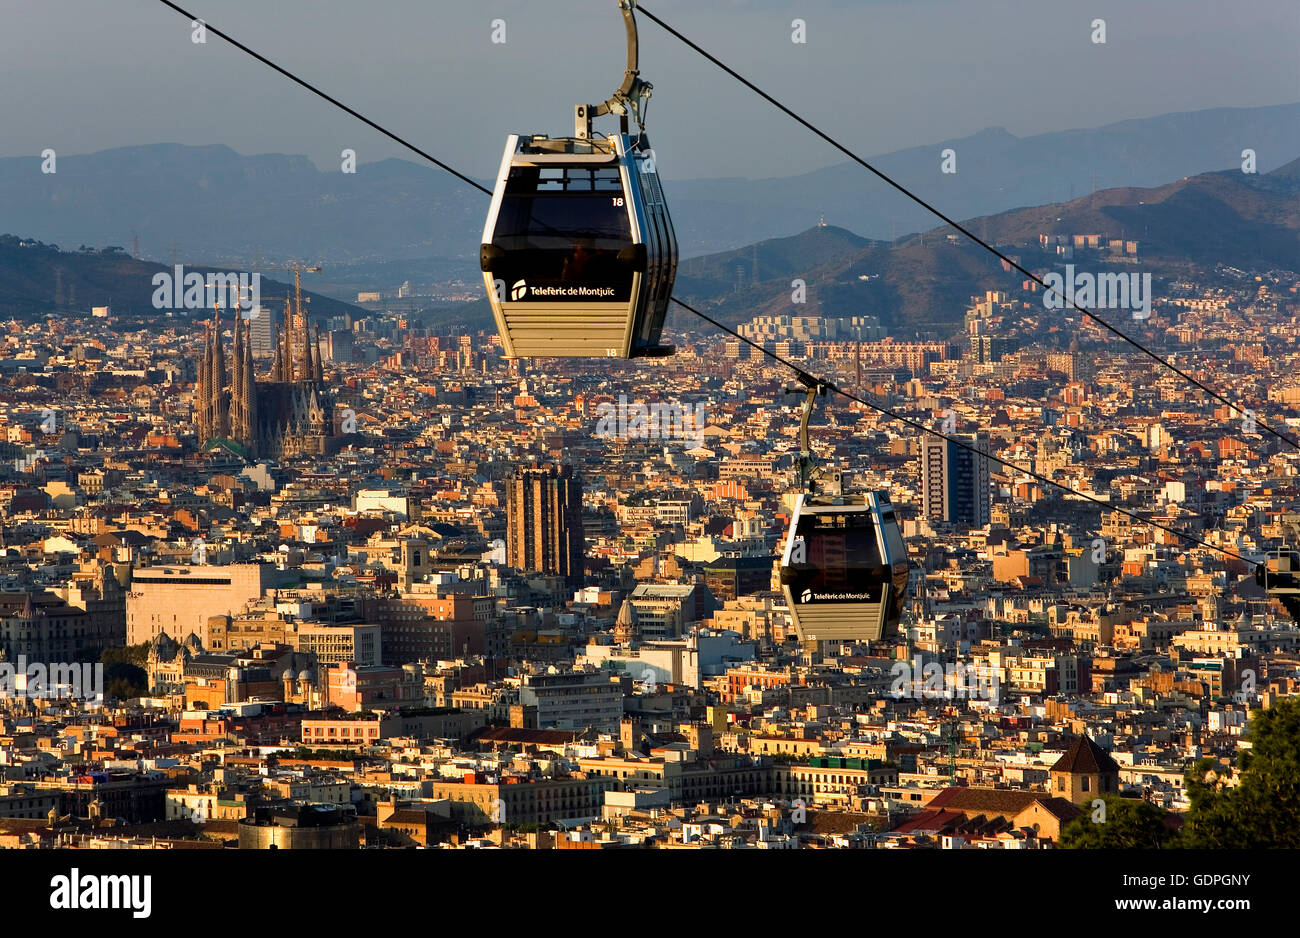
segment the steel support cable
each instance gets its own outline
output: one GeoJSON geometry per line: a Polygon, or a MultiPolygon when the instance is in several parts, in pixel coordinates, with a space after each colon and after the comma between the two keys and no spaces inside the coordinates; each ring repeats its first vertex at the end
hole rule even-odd
{"type": "MultiPolygon", "coordinates": [[[[1046,284],[1042,279],[886,174],[869,163],[857,154],[676,30],[642,6],[637,6],[641,12],[660,27],[855,162],[951,227],[1051,293],[1055,293],[1077,311],[1211,397],[1247,418],[1251,416],[1246,410],[1142,344],[1046,284]]],[[[1255,417],[1255,426],[1300,450],[1300,441],[1281,433],[1255,417]]]]}
{"type": "MultiPolygon", "coordinates": [[[[1216,553],[1258,566],[1259,562],[1089,495],[983,451],[969,444],[853,394],[828,381],[813,376],[801,368],[673,296],[673,302],[722,331],[748,344],[796,373],[802,380],[815,382],[840,395],[870,408],[903,424],[951,443],[1069,494],[1117,512],[1216,553]]],[[[260,62],[397,143],[487,195],[492,196],[492,191],[417,146],[374,121],[203,20],[204,28],[260,62]]],[[[853,154],[669,27],[652,14],[638,7],[651,19],[793,117],[941,218],[946,217],[853,154]]],[[[158,1],[194,22],[200,19],[170,0],[158,1]]],[[[949,223],[1002,258],[1000,253],[952,222],[949,223]]],[[[1085,315],[1092,315],[1076,306],[1085,315]]]]}

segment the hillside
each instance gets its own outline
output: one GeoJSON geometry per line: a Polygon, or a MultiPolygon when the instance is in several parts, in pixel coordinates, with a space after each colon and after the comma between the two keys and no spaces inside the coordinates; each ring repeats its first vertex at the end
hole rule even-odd
{"type": "MultiPolygon", "coordinates": [[[[84,311],[96,305],[111,305],[117,315],[149,319],[159,314],[153,306],[154,275],[160,272],[172,273],[172,267],[140,260],[114,249],[64,251],[55,246],[9,235],[0,235],[0,316],[24,317],[60,311],[84,311]]],[[[365,315],[362,309],[329,297],[304,290],[313,317],[340,315],[350,310],[354,315],[365,315]]],[[[262,277],[260,283],[262,305],[280,311],[284,299],[292,294],[292,285],[262,277]]],[[[184,272],[218,272],[213,268],[187,265],[184,272]]]]}
{"type": "MultiPolygon", "coordinates": [[[[801,314],[830,316],[871,315],[901,335],[919,332],[945,335],[961,319],[970,297],[989,289],[1011,289],[1019,281],[990,254],[945,226],[892,243],[865,238],[836,225],[819,225],[796,235],[764,240],[736,249],[681,261],[675,293],[686,301],[707,304],[714,315],[732,324],[757,315],[801,314]],[[806,304],[796,307],[790,300],[795,278],[806,283],[806,304]]],[[[1036,248],[1039,234],[1096,234],[1139,241],[1141,270],[1168,275],[1190,264],[1223,263],[1248,269],[1300,269],[1300,159],[1266,174],[1246,175],[1236,170],[1203,174],[1156,187],[1103,190],[1062,204],[1019,209],[964,221],[963,225],[1033,268],[1046,269],[1054,259],[1036,248]]],[[[152,274],[171,267],[131,258],[117,250],[62,252],[45,245],[20,247],[17,238],[0,237],[0,316],[112,304],[119,312],[151,315],[152,274]]],[[[491,329],[492,321],[487,301],[433,306],[418,318],[441,329],[491,329]]],[[[356,307],[313,293],[312,313],[331,316],[356,307]]],[[[263,300],[270,306],[288,294],[291,286],[263,278],[263,300]]],[[[677,312],[676,327],[694,325],[677,312]]]]}
{"type": "Polygon", "coordinates": [[[1206,264],[1221,262],[1236,266],[1294,268],[1300,265],[1300,173],[1300,159],[1265,175],[1248,175],[1235,170],[1204,174],[1151,189],[1119,189],[1103,191],[1061,206],[1047,206],[1010,212],[973,221],[1001,242],[1017,243],[1031,240],[1041,233],[1092,232],[1140,240],[1143,256],[1158,261],[1179,261],[1206,264]]]}
{"type": "MultiPolygon", "coordinates": [[[[903,331],[943,331],[961,319],[970,297],[989,289],[1011,289],[1021,278],[1005,271],[994,256],[946,225],[895,243],[864,240],[839,227],[812,227],[801,234],[682,262],[677,292],[684,300],[711,304],[711,313],[732,324],[756,315],[803,314],[837,317],[865,314],[877,316],[885,326],[903,331]],[[800,308],[791,304],[791,280],[797,276],[807,282],[807,303],[800,308]]],[[[1048,268],[1054,259],[1036,249],[1039,234],[1096,234],[1139,241],[1141,269],[1161,275],[1188,265],[1223,263],[1248,269],[1300,269],[1300,159],[1261,176],[1232,171],[1202,174],[1157,187],[1104,190],[1063,204],[1020,209],[962,222],[963,226],[1033,268],[1048,268]]]]}

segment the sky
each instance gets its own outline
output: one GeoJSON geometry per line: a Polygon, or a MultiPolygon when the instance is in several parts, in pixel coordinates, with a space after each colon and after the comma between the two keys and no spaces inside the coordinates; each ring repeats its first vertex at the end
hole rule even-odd
{"type": "MultiPolygon", "coordinates": [[[[1300,3],[1288,0],[649,0],[646,8],[857,151],[869,155],[947,140],[999,125],[1019,137],[1201,108],[1262,106],[1300,100],[1300,3]],[[1095,19],[1105,20],[1106,43],[1092,42],[1095,19]],[[792,43],[793,20],[803,20],[806,43],[792,43]]],[[[470,176],[492,177],[508,132],[571,134],[573,104],[603,101],[622,79],[624,36],[615,0],[176,0],[181,6],[470,176]],[[493,20],[505,20],[505,43],[492,42],[493,20]]],[[[347,147],[361,164],[391,157],[418,158],[209,33],[205,44],[193,43],[189,20],[156,0],[0,0],[0,156],[36,155],[48,147],[63,155],[151,143],[225,144],[241,153],[304,153],[322,168],[334,167],[347,147]]],[[[842,161],[839,155],[648,20],[640,19],[641,75],[655,85],[646,125],[666,178],[767,177],[797,174],[842,161]]]]}

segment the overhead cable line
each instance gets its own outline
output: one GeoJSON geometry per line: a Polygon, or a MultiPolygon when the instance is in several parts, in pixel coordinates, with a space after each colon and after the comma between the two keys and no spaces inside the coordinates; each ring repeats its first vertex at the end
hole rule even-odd
{"type": "Polygon", "coordinates": [[[724,324],[687,304],[674,296],[673,301],[720,330],[749,345],[768,357],[794,371],[805,386],[821,386],[852,401],[856,402],[909,427],[937,436],[959,447],[1038,481],[1062,490],[1070,494],[1213,551],[1249,564],[1259,563],[1232,551],[1213,545],[1194,536],[1065,485],[1052,479],[980,449],[964,440],[945,434],[884,406],[847,391],[834,383],[811,375],[792,361],[742,335],[724,324]]]}
{"type": "Polygon", "coordinates": [[[192,23],[202,23],[205,31],[210,32],[331,104],[473,187],[490,196],[492,191],[403,138],[392,132],[308,82],[272,61],[231,36],[189,12],[170,0],[158,0],[163,4],[190,19],[192,23]]]}
{"type": "MultiPolygon", "coordinates": [[[[1071,488],[1057,481],[1031,471],[979,449],[958,438],[951,437],[939,431],[851,393],[830,382],[811,375],[799,366],[756,343],[674,296],[672,301],[722,331],[756,348],[765,355],[795,372],[804,383],[813,382],[917,430],[937,437],[1049,485],[1066,493],[1118,512],[1129,518],[1154,527],[1213,552],[1257,566],[1259,563],[1227,549],[1209,543],[1183,531],[1170,527],[1071,488]]],[[[487,195],[493,195],[490,190],[430,154],[339,101],[298,76],[263,56],[224,32],[202,21],[206,29],[281,74],[401,145],[487,195]]],[[[170,0],[158,1],[195,22],[199,19],[170,0]]],[[[694,46],[643,8],[637,7],[653,20],[689,44],[694,46]]],[[[908,191],[873,169],[871,170],[902,191],[908,191]]],[[[784,106],[769,98],[785,111],[784,106]]],[[[699,50],[713,61],[718,61],[699,50]]],[[[989,247],[996,255],[996,249],[989,247]]],[[[760,94],[767,95],[755,88],[760,94]]]]}
{"type": "MultiPolygon", "coordinates": [[[[638,5],[639,11],[670,34],[842,153],[917,204],[1046,290],[1056,294],[1081,314],[1137,349],[1150,358],[1181,377],[1211,397],[1247,418],[1253,416],[1248,411],[1181,369],[1140,342],[1132,338],[1048,285],[1039,277],[1011,258],[874,166],[847,147],[663,21],[643,6],[638,5]]],[[[1254,425],[1300,450],[1300,441],[1281,433],[1255,417],[1254,425]]]]}

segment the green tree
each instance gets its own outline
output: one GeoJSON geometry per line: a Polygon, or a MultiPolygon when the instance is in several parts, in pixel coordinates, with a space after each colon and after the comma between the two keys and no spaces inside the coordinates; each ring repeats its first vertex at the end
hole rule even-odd
{"type": "Polygon", "coordinates": [[[134,645],[130,645],[120,648],[113,648],[105,649],[101,654],[100,660],[106,667],[115,663],[123,662],[142,667],[146,664],[149,646],[148,641],[134,645]]]}
{"type": "Polygon", "coordinates": [[[1090,802],[1083,805],[1084,813],[1066,826],[1061,832],[1061,847],[1069,849],[1152,849],[1169,848],[1176,845],[1178,835],[1165,825],[1166,813],[1145,800],[1126,798],[1111,794],[1100,797],[1104,804],[1104,814],[1090,802]],[[1095,821],[1094,817],[1105,819],[1095,821]]]}
{"type": "Polygon", "coordinates": [[[1219,771],[1210,759],[1199,761],[1187,775],[1190,806],[1185,831],[1186,846],[1204,849],[1300,849],[1300,698],[1291,697],[1253,714],[1245,735],[1251,747],[1242,751],[1238,771],[1219,771]]]}
{"type": "Polygon", "coordinates": [[[121,647],[105,649],[101,654],[100,661],[104,668],[105,691],[108,696],[122,700],[146,695],[149,691],[147,671],[142,667],[146,664],[148,653],[148,642],[121,647]]]}
{"type": "Polygon", "coordinates": [[[132,685],[130,681],[122,679],[117,679],[106,682],[105,693],[109,699],[126,700],[141,696],[138,687],[132,685]]]}
{"type": "Polygon", "coordinates": [[[128,662],[119,661],[105,665],[104,674],[105,690],[109,696],[122,699],[144,696],[148,693],[146,670],[128,662]]]}

